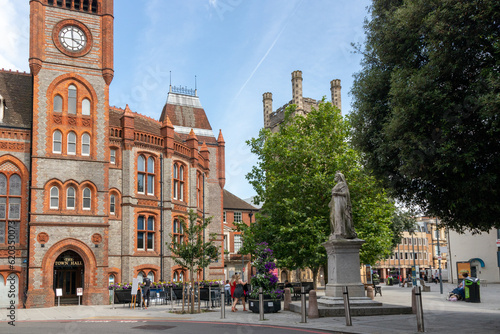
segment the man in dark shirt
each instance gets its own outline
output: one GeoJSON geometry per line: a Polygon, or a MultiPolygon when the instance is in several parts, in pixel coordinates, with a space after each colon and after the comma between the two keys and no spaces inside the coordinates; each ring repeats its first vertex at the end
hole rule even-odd
{"type": "Polygon", "coordinates": [[[143,299],[146,310],[148,306],[149,308],[150,296],[150,291],[151,281],[149,278],[145,277],[144,279],[143,277],[143,282],[144,286],[142,287],[143,291],[143,299]],[[146,301],[147,299],[147,303],[146,305],[146,301]]]}

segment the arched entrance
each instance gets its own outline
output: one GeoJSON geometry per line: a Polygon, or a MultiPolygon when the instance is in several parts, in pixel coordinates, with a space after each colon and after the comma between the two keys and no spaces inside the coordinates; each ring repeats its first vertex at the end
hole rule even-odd
{"type": "MultiPolygon", "coordinates": [[[[71,250],[67,250],[60,254],[54,262],[54,290],[58,289],[62,289],[61,304],[78,304],[77,288],[83,288],[84,284],[84,262],[79,254],[71,250]]],[[[56,298],[56,304],[57,302],[57,296],[56,298]]]]}

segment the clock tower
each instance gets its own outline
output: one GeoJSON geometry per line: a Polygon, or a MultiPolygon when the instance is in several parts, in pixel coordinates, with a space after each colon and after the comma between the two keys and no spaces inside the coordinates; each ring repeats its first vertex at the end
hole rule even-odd
{"type": "Polygon", "coordinates": [[[27,307],[54,306],[57,292],[61,294],[62,301],[77,298],[77,292],[83,289],[82,304],[104,304],[107,297],[109,190],[109,86],[113,78],[113,0],[30,0],[30,67],[33,77],[33,121],[31,163],[30,245],[27,307]]]}

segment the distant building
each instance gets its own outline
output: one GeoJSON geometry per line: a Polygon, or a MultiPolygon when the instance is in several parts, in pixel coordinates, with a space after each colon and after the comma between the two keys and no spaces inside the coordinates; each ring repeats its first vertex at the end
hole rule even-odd
{"type": "Polygon", "coordinates": [[[418,217],[416,223],[416,230],[412,232],[404,231],[400,244],[393,250],[393,254],[387,259],[379,262],[371,268],[377,271],[380,277],[383,281],[389,276],[398,274],[405,278],[412,276],[412,269],[414,265],[418,266],[420,272],[429,275],[435,274],[439,267],[439,260],[438,253],[441,257],[441,266],[443,274],[443,280],[447,280],[447,276],[448,262],[447,264],[448,255],[447,238],[445,229],[436,230],[436,219],[427,217],[418,217]],[[439,248],[438,245],[438,236],[439,238],[439,248]]]}
{"type": "MultiPolygon", "coordinates": [[[[303,97],[302,80],[302,72],[297,70],[297,71],[292,72],[292,100],[286,104],[273,111],[273,104],[272,93],[268,92],[263,94],[264,127],[274,132],[278,132],[279,126],[283,121],[285,109],[291,104],[295,104],[297,107],[295,114],[305,115],[309,113],[313,107],[317,109],[320,101],[307,97],[303,97]]],[[[335,79],[330,82],[331,86],[330,88],[332,104],[341,110],[341,82],[339,79],[335,79]]]]}
{"type": "Polygon", "coordinates": [[[251,269],[251,255],[249,254],[243,255],[238,253],[243,244],[241,232],[234,232],[235,225],[232,223],[236,222],[239,223],[243,222],[248,226],[255,221],[255,214],[259,209],[241,199],[227,190],[223,190],[223,218],[224,234],[225,266],[224,270],[226,279],[230,279],[234,273],[244,273],[244,280],[248,280],[248,274],[251,269]]]}

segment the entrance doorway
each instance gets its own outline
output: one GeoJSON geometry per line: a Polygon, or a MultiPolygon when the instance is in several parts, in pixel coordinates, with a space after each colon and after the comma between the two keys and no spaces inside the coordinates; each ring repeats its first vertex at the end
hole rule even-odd
{"type": "MultiPolygon", "coordinates": [[[[77,288],[82,288],[84,283],[84,266],[83,261],[79,254],[73,251],[69,250],[59,255],[54,264],[54,289],[62,289],[61,304],[78,304],[77,288]]],[[[57,296],[56,298],[56,304],[57,302],[57,296]]]]}

